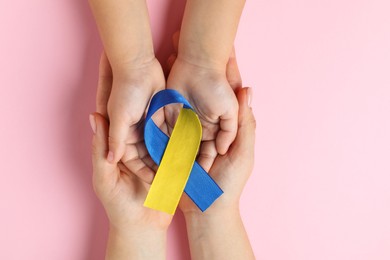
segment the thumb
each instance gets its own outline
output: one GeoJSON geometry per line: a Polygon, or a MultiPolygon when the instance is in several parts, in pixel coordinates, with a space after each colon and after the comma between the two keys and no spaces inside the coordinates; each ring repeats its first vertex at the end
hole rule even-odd
{"type": "Polygon", "coordinates": [[[107,105],[107,109],[109,118],[109,132],[108,136],[109,144],[109,150],[107,156],[107,160],[111,163],[117,163],[123,156],[126,150],[126,143],[136,143],[140,138],[140,122],[143,116],[151,94],[136,85],[131,85],[121,82],[113,83],[113,88],[107,105]]]}
{"type": "Polygon", "coordinates": [[[108,148],[109,148],[107,156],[107,160],[111,163],[116,163],[121,159],[125,152],[126,142],[127,137],[129,132],[129,125],[126,121],[121,118],[115,116],[111,118],[110,119],[110,123],[108,139],[109,143],[108,148]]]}
{"type": "Polygon", "coordinates": [[[242,157],[248,156],[252,157],[254,153],[255,134],[256,124],[255,118],[251,109],[250,104],[252,97],[252,88],[242,88],[237,92],[237,97],[239,104],[238,129],[237,136],[232,146],[231,152],[232,156],[238,155],[242,157]]]}
{"type": "Polygon", "coordinates": [[[94,132],[92,144],[92,155],[93,177],[93,186],[96,193],[101,199],[104,198],[104,194],[106,194],[107,190],[111,190],[113,186],[116,182],[120,173],[118,169],[116,164],[112,164],[108,162],[106,158],[108,149],[108,122],[102,115],[98,113],[90,114],[90,121],[93,132],[94,132]]]}
{"type": "Polygon", "coordinates": [[[252,88],[248,87],[247,87],[240,89],[237,94],[238,103],[239,103],[238,123],[238,127],[241,128],[250,128],[254,130],[255,130],[255,118],[251,108],[252,96],[252,88]]]}
{"type": "Polygon", "coordinates": [[[101,114],[97,113],[92,113],[94,114],[90,114],[89,118],[92,130],[93,130],[94,134],[92,144],[92,158],[94,166],[100,165],[105,162],[107,162],[106,159],[107,154],[108,150],[108,125],[107,121],[101,114]]]}

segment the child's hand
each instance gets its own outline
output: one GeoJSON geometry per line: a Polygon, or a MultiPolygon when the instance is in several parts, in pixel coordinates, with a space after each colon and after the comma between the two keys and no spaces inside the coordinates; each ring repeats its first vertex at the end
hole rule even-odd
{"type": "Polygon", "coordinates": [[[143,116],[152,95],[157,91],[165,88],[165,79],[160,65],[155,57],[147,5],[146,1],[136,1],[118,0],[114,1],[100,0],[89,0],[90,5],[96,21],[105,51],[102,57],[100,79],[104,84],[99,83],[103,88],[98,89],[98,112],[107,117],[110,123],[109,136],[109,152],[106,156],[110,162],[117,163],[123,156],[126,144],[130,143],[134,144],[140,141],[140,132],[143,116]]]}
{"type": "MultiPolygon", "coordinates": [[[[237,115],[238,107],[236,98],[234,92],[226,78],[225,70],[221,70],[199,67],[177,57],[169,75],[167,86],[169,88],[177,90],[185,96],[193,106],[197,113],[201,121],[203,129],[203,141],[214,141],[218,152],[221,154],[225,154],[236,135],[237,129],[237,115]]],[[[173,121],[176,117],[172,110],[167,109],[167,123],[173,127],[173,121]]]]}
{"type": "MultiPolygon", "coordinates": [[[[234,40],[242,10],[245,2],[244,0],[234,1],[204,1],[188,0],[186,4],[181,25],[180,44],[177,44],[178,54],[167,81],[167,88],[172,88],[178,90],[187,98],[194,107],[200,118],[203,128],[203,140],[214,141],[218,154],[225,154],[236,136],[237,130],[237,119],[238,105],[234,94],[226,77],[226,64],[232,51],[234,40]]],[[[177,112],[167,108],[167,123],[172,125],[177,112]]]]}
{"type": "MultiPolygon", "coordinates": [[[[152,60],[141,63],[136,66],[123,64],[121,69],[117,69],[116,71],[112,71],[110,64],[104,52],[100,61],[99,81],[97,95],[97,111],[109,119],[109,150],[106,155],[107,159],[111,162],[115,163],[122,159],[127,145],[132,145],[134,151],[137,151],[136,145],[143,141],[143,129],[142,125],[145,111],[152,96],[160,90],[165,88],[165,79],[159,62],[154,57],[152,60]]],[[[138,157],[133,157],[133,163],[129,165],[130,170],[134,170],[140,166],[137,162],[138,157]]]]}
{"type": "MultiPolygon", "coordinates": [[[[203,138],[197,161],[207,172],[213,163],[218,153],[224,154],[236,136],[238,106],[236,97],[234,92],[242,86],[242,82],[236,59],[234,47],[225,69],[221,70],[203,69],[198,66],[184,62],[177,58],[178,47],[180,32],[176,32],[173,36],[173,44],[175,52],[167,59],[168,67],[171,71],[168,80],[168,86],[177,89],[182,92],[185,96],[189,97],[190,103],[194,105],[198,113],[202,123],[203,129],[203,138]],[[226,109],[226,115],[231,115],[231,120],[235,125],[228,124],[233,131],[227,132],[220,129],[220,124],[225,124],[227,120],[222,120],[214,115],[220,114],[223,109],[226,109]],[[194,81],[193,85],[187,85],[179,80],[194,81]],[[208,116],[211,114],[218,123],[213,124],[208,116]],[[216,109],[208,111],[210,113],[202,113],[204,108],[216,109]],[[195,100],[187,92],[194,93],[195,100]],[[200,85],[193,90],[189,88],[200,85]],[[195,76],[196,72],[201,75],[195,76]],[[186,72],[187,75],[181,74],[186,72]],[[222,145],[223,150],[220,150],[222,145]]],[[[178,111],[171,107],[165,107],[165,118],[170,126],[173,127],[174,121],[177,117],[178,111]]]]}

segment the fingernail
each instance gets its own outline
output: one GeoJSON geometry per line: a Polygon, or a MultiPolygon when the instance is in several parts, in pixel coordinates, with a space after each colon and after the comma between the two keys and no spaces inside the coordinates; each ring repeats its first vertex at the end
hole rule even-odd
{"type": "Polygon", "coordinates": [[[93,133],[96,134],[96,130],[97,128],[95,119],[93,115],[91,114],[90,113],[89,118],[90,123],[93,133]]]}
{"type": "Polygon", "coordinates": [[[111,151],[110,150],[107,156],[107,159],[111,164],[114,160],[114,153],[111,151]]]}
{"type": "Polygon", "coordinates": [[[252,99],[253,92],[251,87],[248,87],[247,90],[247,98],[248,106],[251,107],[252,99]]]}

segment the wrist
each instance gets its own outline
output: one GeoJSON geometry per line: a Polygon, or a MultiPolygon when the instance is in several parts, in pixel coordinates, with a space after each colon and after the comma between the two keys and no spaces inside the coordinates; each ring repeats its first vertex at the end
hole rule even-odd
{"type": "Polygon", "coordinates": [[[192,259],[242,259],[239,257],[230,256],[227,258],[226,254],[220,251],[230,250],[227,248],[232,247],[230,238],[235,237],[237,233],[236,231],[240,229],[241,217],[238,209],[229,209],[210,212],[185,214],[185,218],[192,259]]]}
{"type": "Polygon", "coordinates": [[[150,95],[157,89],[165,87],[165,80],[163,72],[160,64],[156,58],[153,56],[136,64],[130,63],[123,63],[119,66],[113,69],[113,85],[117,87],[123,87],[127,89],[137,90],[140,97],[146,95],[144,94],[150,95]]]}
{"type": "Polygon", "coordinates": [[[112,68],[113,74],[117,76],[121,76],[125,78],[128,75],[132,73],[132,71],[142,69],[146,67],[151,66],[155,63],[158,62],[153,51],[154,50],[150,51],[140,52],[136,54],[135,54],[130,57],[126,58],[122,58],[121,60],[116,60],[110,61],[111,66],[112,68]]]}
{"type": "Polygon", "coordinates": [[[186,5],[182,21],[178,50],[178,55],[182,55],[185,59],[204,66],[216,66],[220,68],[226,67],[229,58],[232,51],[235,37],[239,21],[243,7],[245,1],[210,1],[188,0],[186,5]]]}
{"type": "Polygon", "coordinates": [[[177,59],[177,61],[196,67],[203,69],[208,70],[225,73],[226,69],[226,65],[229,58],[228,55],[226,58],[220,55],[214,55],[210,53],[205,51],[200,47],[197,48],[193,47],[186,48],[181,48],[186,50],[179,49],[177,59]]]}
{"type": "Polygon", "coordinates": [[[238,207],[230,207],[223,210],[213,210],[203,213],[198,213],[194,214],[194,212],[185,215],[188,237],[192,259],[255,259],[239,211],[238,207]]]}
{"type": "Polygon", "coordinates": [[[236,219],[241,218],[239,209],[238,205],[227,207],[216,207],[212,206],[204,212],[202,212],[199,210],[192,210],[183,212],[185,220],[188,226],[194,229],[199,231],[206,230],[211,228],[217,224],[219,225],[223,225],[226,223],[231,222],[232,218],[236,219]]]}
{"type": "Polygon", "coordinates": [[[168,229],[168,225],[163,225],[152,223],[151,223],[147,225],[140,224],[122,225],[115,225],[111,223],[110,222],[109,229],[110,227],[110,232],[112,232],[121,236],[126,237],[137,236],[140,234],[146,234],[144,235],[153,234],[158,235],[162,234],[166,234],[168,229]]]}
{"type": "Polygon", "coordinates": [[[170,75],[180,75],[180,78],[185,79],[191,80],[196,79],[207,79],[208,81],[219,82],[226,79],[226,66],[221,66],[213,62],[207,61],[200,59],[192,59],[184,57],[179,54],[175,61],[170,75]]]}
{"type": "Polygon", "coordinates": [[[130,255],[132,259],[165,259],[165,251],[167,230],[160,230],[137,227],[118,228],[110,225],[109,238],[107,248],[106,259],[129,259],[130,255]]]}
{"type": "Polygon", "coordinates": [[[110,220],[109,228],[111,233],[130,239],[133,237],[140,237],[140,235],[146,236],[151,235],[160,236],[164,236],[167,232],[169,225],[170,221],[156,219],[152,221],[138,220],[140,221],[130,220],[125,220],[113,222],[110,220]]]}

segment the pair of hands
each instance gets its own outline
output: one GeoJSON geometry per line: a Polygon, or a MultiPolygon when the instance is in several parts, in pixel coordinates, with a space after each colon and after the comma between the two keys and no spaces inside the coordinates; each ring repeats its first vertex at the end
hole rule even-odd
{"type": "MultiPolygon", "coordinates": [[[[91,125],[94,132],[93,143],[93,180],[94,188],[106,211],[109,218],[111,231],[120,237],[131,237],[141,241],[150,241],[151,237],[163,237],[172,219],[171,215],[144,207],[143,204],[157,168],[150,158],[143,142],[143,119],[149,100],[153,94],[165,87],[165,79],[160,65],[155,58],[137,68],[129,68],[127,76],[113,74],[108,60],[104,53],[101,60],[98,91],[97,96],[97,112],[90,116],[91,125]],[[115,155],[109,154],[114,146],[115,155]],[[114,156],[118,154],[123,154],[119,159],[114,156]]],[[[179,207],[188,221],[199,218],[211,219],[222,214],[238,214],[238,205],[241,192],[252,170],[253,164],[255,120],[250,108],[251,88],[241,88],[241,80],[233,50],[225,70],[221,71],[216,69],[200,67],[173,54],[168,60],[170,71],[167,83],[168,87],[172,86],[187,97],[198,113],[204,128],[204,139],[197,160],[225,192],[205,213],[201,212],[185,193],[183,194],[179,207]]],[[[166,121],[169,131],[175,120],[177,109],[163,109],[155,120],[162,127],[166,121]]],[[[174,44],[176,51],[179,35],[174,34],[174,44]]]]}
{"type": "MultiPolygon", "coordinates": [[[[186,97],[193,106],[201,121],[203,129],[203,135],[202,140],[213,145],[219,154],[225,154],[236,136],[237,130],[237,121],[238,105],[234,90],[242,84],[233,51],[231,59],[233,64],[227,68],[231,70],[226,76],[226,68],[213,65],[207,66],[198,64],[196,60],[189,60],[178,55],[179,31],[173,37],[173,42],[176,53],[171,55],[167,61],[170,72],[166,82],[161,66],[155,57],[139,61],[137,65],[131,64],[123,64],[120,69],[113,72],[105,53],[101,57],[99,83],[97,95],[97,111],[110,120],[109,135],[109,151],[107,157],[108,161],[116,163],[124,157],[127,144],[138,144],[142,139],[142,125],[145,111],[152,96],[157,92],[163,89],[168,88],[177,90],[186,97]]],[[[168,127],[168,131],[172,130],[179,111],[173,107],[166,107],[165,112],[165,121],[168,127]]]]}

